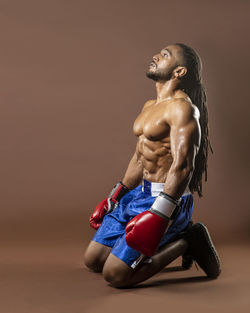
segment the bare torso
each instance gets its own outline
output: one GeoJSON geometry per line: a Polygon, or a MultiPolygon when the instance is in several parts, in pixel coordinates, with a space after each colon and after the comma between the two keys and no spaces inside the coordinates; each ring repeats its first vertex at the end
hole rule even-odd
{"type": "MultiPolygon", "coordinates": [[[[166,116],[168,113],[168,109],[169,105],[173,104],[174,99],[164,101],[157,103],[156,100],[151,100],[147,102],[141,112],[136,119],[133,126],[133,132],[138,138],[138,142],[136,150],[137,159],[143,168],[143,177],[148,180],[154,182],[165,182],[170,168],[173,161],[173,158],[171,153],[170,132],[170,126],[166,121],[166,116]]],[[[192,106],[190,99],[186,97],[192,106]]]]}

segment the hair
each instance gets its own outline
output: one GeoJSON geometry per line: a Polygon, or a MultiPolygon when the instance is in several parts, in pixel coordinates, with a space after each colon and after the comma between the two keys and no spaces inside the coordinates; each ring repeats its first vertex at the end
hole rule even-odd
{"type": "Polygon", "coordinates": [[[176,43],[174,44],[181,47],[184,59],[184,65],[187,69],[187,73],[182,79],[180,88],[189,96],[195,106],[199,109],[200,115],[199,119],[201,130],[201,138],[200,147],[195,159],[195,166],[193,174],[191,179],[189,183],[189,187],[191,192],[197,192],[200,198],[203,196],[202,191],[202,183],[203,173],[205,176],[205,181],[207,181],[208,155],[209,148],[213,154],[213,150],[210,141],[209,137],[208,116],[208,111],[206,102],[207,100],[205,89],[202,82],[201,75],[202,66],[200,57],[192,48],[184,44],[180,43],[176,43]]]}

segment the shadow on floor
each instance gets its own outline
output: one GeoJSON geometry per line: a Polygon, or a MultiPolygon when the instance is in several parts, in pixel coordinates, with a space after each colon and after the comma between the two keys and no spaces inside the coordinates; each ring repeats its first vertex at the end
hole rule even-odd
{"type": "Polygon", "coordinates": [[[144,283],[140,285],[133,287],[136,288],[140,288],[157,287],[161,287],[167,285],[182,284],[199,283],[203,283],[211,281],[212,279],[205,276],[197,276],[193,277],[177,278],[160,279],[162,280],[160,280],[148,283],[144,283]]]}

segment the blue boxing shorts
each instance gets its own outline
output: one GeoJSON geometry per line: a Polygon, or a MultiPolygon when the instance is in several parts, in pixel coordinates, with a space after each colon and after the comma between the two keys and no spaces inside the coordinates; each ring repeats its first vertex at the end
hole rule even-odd
{"type": "MultiPolygon", "coordinates": [[[[155,199],[164,188],[164,183],[151,182],[143,179],[142,184],[130,191],[122,197],[119,204],[112,212],[105,215],[102,224],[96,232],[92,240],[112,248],[111,253],[120,259],[133,269],[143,260],[146,261],[142,254],[128,246],[125,239],[126,234],[125,229],[128,222],[137,215],[149,209],[152,205],[155,199]]],[[[164,235],[159,247],[174,240],[181,231],[184,230],[191,218],[194,205],[193,194],[188,189],[182,194],[180,205],[180,209],[177,216],[164,235]]],[[[150,262],[150,257],[146,259],[150,262]]]]}

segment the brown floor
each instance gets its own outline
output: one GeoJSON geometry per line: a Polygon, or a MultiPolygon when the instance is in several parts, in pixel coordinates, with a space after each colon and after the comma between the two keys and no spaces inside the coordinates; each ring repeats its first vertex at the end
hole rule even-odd
{"type": "Polygon", "coordinates": [[[201,270],[197,271],[195,267],[187,271],[179,271],[180,258],[161,272],[137,288],[121,290],[110,287],[103,279],[101,275],[90,272],[83,268],[81,263],[85,244],[50,245],[41,243],[37,246],[25,244],[12,243],[1,247],[0,313],[80,313],[119,312],[135,312],[140,309],[144,312],[166,312],[170,310],[177,312],[249,312],[250,300],[250,272],[249,267],[250,251],[248,243],[244,244],[224,245],[217,247],[223,264],[223,272],[217,280],[207,280],[201,270]]]}

